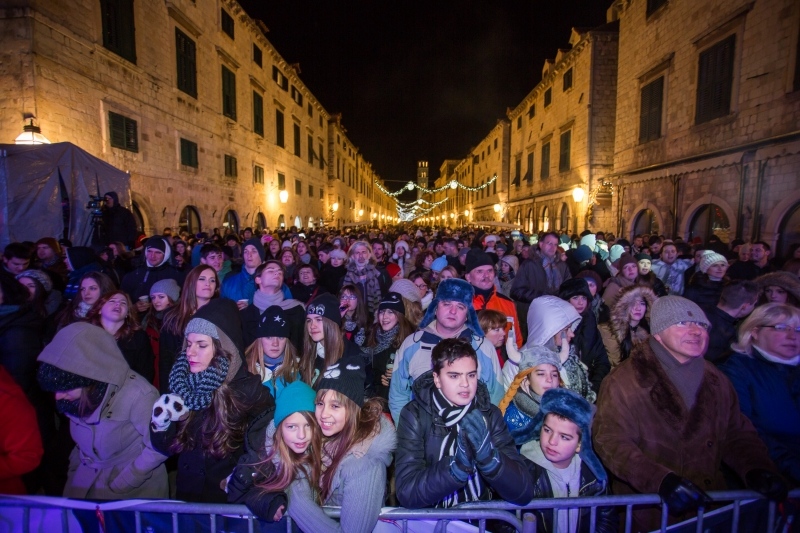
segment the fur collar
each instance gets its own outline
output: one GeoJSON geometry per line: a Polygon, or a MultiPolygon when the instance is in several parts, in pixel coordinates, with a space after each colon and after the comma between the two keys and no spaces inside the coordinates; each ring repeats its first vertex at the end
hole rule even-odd
{"type": "MultiPolygon", "coordinates": [[[[647,312],[646,316],[649,316],[650,311],[657,298],[655,294],[650,287],[642,285],[635,285],[625,288],[619,293],[617,301],[611,312],[610,327],[616,339],[619,343],[623,342],[629,328],[629,313],[635,302],[640,299],[644,299],[647,303],[647,312]]],[[[634,344],[645,340],[649,337],[649,333],[643,328],[637,328],[636,331],[631,332],[631,339],[634,344]]]]}
{"type": "Polygon", "coordinates": [[[704,374],[694,407],[688,411],[682,401],[679,393],[662,368],[648,342],[634,346],[630,359],[637,385],[644,389],[649,389],[649,397],[653,405],[660,413],[669,426],[675,431],[677,437],[685,439],[694,438],[700,428],[707,424],[711,415],[710,411],[719,401],[718,395],[721,383],[719,377],[710,367],[707,361],[704,366],[704,374]]]}

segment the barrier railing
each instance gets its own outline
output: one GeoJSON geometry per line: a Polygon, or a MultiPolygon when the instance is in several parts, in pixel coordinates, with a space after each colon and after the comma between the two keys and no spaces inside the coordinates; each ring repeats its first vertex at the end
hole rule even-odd
{"type": "MultiPolygon", "coordinates": [[[[424,531],[423,520],[432,530],[434,521],[438,531],[447,531],[449,523],[471,521],[474,531],[484,532],[488,521],[502,522],[524,533],[536,532],[536,517],[531,511],[543,512],[573,509],[590,509],[590,531],[595,531],[598,507],[624,508],[624,532],[632,531],[632,514],[637,506],[659,506],[661,510],[661,532],[704,531],[704,524],[730,524],[730,532],[740,531],[742,512],[757,504],[767,504],[766,523],[755,526],[749,522],[747,527],[762,532],[791,531],[792,515],[776,517],[776,502],[765,502],[760,494],[750,491],[721,491],[708,494],[717,508],[707,513],[702,507],[694,518],[678,524],[667,525],[668,508],[657,495],[632,495],[547,499],[534,500],[522,507],[499,501],[466,503],[450,509],[423,509],[383,508],[378,525],[393,525],[395,531],[424,531]]],[[[263,525],[242,505],[188,503],[162,500],[134,500],[98,503],[94,502],[35,496],[0,496],[0,533],[63,532],[81,531],[87,521],[97,524],[99,533],[103,533],[113,516],[115,521],[113,529],[141,533],[168,531],[175,533],[204,530],[212,533],[249,532],[261,531],[263,525]],[[201,522],[199,517],[208,517],[201,522]]],[[[339,518],[340,508],[324,508],[328,517],[339,518]]],[[[789,500],[800,500],[800,489],[790,492],[789,500]]],[[[291,519],[285,521],[286,532],[294,531],[291,519]]],[[[558,533],[558,521],[553,519],[553,533],[558,533]]],[[[460,531],[471,528],[460,524],[460,531]]]]}

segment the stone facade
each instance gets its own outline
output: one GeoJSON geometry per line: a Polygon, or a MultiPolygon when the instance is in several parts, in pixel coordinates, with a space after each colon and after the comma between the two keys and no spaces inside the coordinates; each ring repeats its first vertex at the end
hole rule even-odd
{"type": "Polygon", "coordinates": [[[619,20],[619,57],[614,167],[616,230],[624,236],[655,231],[670,236],[705,239],[716,233],[724,242],[736,237],[748,240],[763,239],[785,252],[788,243],[800,239],[800,85],[798,73],[798,31],[800,27],[800,4],[791,0],[706,0],[702,2],[667,1],[649,14],[646,0],[618,0],[609,8],[609,18],[619,20]],[[652,104],[647,93],[653,83],[661,84],[660,97],[652,104]],[[642,116],[649,108],[658,117],[654,124],[642,116]]]}
{"type": "MultiPolygon", "coordinates": [[[[341,190],[335,174],[331,128],[341,128],[341,117],[332,117],[301,80],[299,65],[289,65],[265,37],[266,27],[250,18],[235,1],[197,2],[190,0],[138,0],[133,3],[131,47],[117,36],[130,31],[131,20],[120,14],[117,27],[105,27],[100,1],[84,0],[74,2],[18,1],[20,7],[0,9],[0,132],[8,143],[21,131],[23,115],[33,115],[50,142],[71,142],[130,174],[134,207],[148,235],[167,227],[195,231],[227,226],[317,226],[328,217],[334,198],[346,198],[366,213],[395,213],[385,195],[378,205],[371,184],[378,178],[365,160],[357,173],[356,156],[347,156],[351,178],[347,190],[341,190]]],[[[349,211],[343,220],[356,221],[349,211]]]]}

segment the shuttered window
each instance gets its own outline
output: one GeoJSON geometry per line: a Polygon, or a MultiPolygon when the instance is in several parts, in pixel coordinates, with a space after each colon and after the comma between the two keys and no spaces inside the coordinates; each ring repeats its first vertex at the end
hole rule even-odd
{"type": "Polygon", "coordinates": [[[524,178],[528,183],[532,183],[533,181],[534,154],[535,153],[531,152],[527,154],[527,169],[524,178]]]}
{"type": "Polygon", "coordinates": [[[571,160],[570,156],[571,144],[571,129],[561,134],[560,138],[559,157],[559,172],[563,172],[568,171],[571,167],[571,160]]]}
{"type": "Polygon", "coordinates": [[[253,131],[260,136],[264,137],[264,110],[263,97],[257,92],[253,90],[253,131]]]}
{"type": "Polygon", "coordinates": [[[256,165],[254,167],[254,174],[253,172],[254,179],[254,183],[257,184],[264,184],[264,168],[260,166],[256,165]]]}
{"type": "Polygon", "coordinates": [[[182,91],[196,98],[197,94],[196,55],[196,43],[185,34],[180,29],[176,28],[176,50],[177,72],[177,88],[182,91]]]}
{"type": "Polygon", "coordinates": [[[553,89],[549,88],[544,92],[544,107],[548,107],[551,104],[552,100],[552,90],[553,89]]]}
{"type": "Polygon", "coordinates": [[[512,181],[512,185],[516,187],[520,187],[521,173],[521,159],[517,158],[515,161],[515,170],[514,177],[512,181]]]}
{"type": "Polygon", "coordinates": [[[549,177],[550,169],[550,142],[543,144],[541,151],[541,162],[540,177],[545,178],[549,177]]]}
{"type": "Polygon", "coordinates": [[[261,49],[255,44],[253,44],[253,62],[259,66],[260,67],[262,67],[263,58],[263,54],[261,49]]]}
{"type": "Polygon", "coordinates": [[[297,156],[301,156],[301,132],[300,125],[296,124],[293,124],[293,130],[294,154],[297,156]]]}
{"type": "Polygon", "coordinates": [[[569,68],[563,75],[563,92],[571,88],[573,84],[573,68],[569,68]]]}
{"type": "Polygon", "coordinates": [[[237,161],[235,157],[226,154],[224,157],[224,173],[226,177],[230,177],[234,178],[238,176],[237,161]]]}
{"type": "Polygon", "coordinates": [[[121,57],[135,64],[136,57],[133,0],[100,0],[101,9],[103,40],[103,46],[121,57]]]}
{"type": "Polygon", "coordinates": [[[109,118],[108,122],[109,126],[110,142],[111,146],[133,152],[138,152],[138,128],[137,121],[119,114],[113,112],[109,112],[109,118]]]}
{"type": "Polygon", "coordinates": [[[236,120],[236,79],[234,73],[224,66],[222,66],[222,92],[223,114],[231,119],[236,120]]]}
{"type": "Polygon", "coordinates": [[[307,137],[308,149],[308,163],[313,166],[314,164],[314,160],[315,154],[313,148],[313,139],[312,135],[308,135],[307,137]]]}
{"type": "Polygon", "coordinates": [[[285,147],[284,122],[284,114],[280,111],[276,111],[276,145],[281,147],[285,147]]]}
{"type": "Polygon", "coordinates": [[[667,3],[667,0],[647,0],[646,11],[646,16],[648,17],[656,11],[663,5],[667,3]]]}
{"type": "Polygon", "coordinates": [[[663,98],[664,77],[662,76],[648,84],[641,89],[640,131],[639,138],[640,142],[647,142],[661,137],[661,129],[663,98]]]}
{"type": "Polygon", "coordinates": [[[198,157],[198,147],[196,143],[183,138],[180,138],[180,150],[181,164],[189,167],[198,168],[199,164],[198,157]]]}
{"type": "Polygon", "coordinates": [[[226,34],[232,39],[234,39],[234,34],[235,28],[234,19],[223,9],[221,9],[221,27],[222,31],[226,34]]]}
{"type": "Polygon", "coordinates": [[[733,75],[733,67],[735,48],[735,33],[704,51],[699,55],[697,101],[696,124],[700,124],[729,114],[730,110],[733,75]]]}

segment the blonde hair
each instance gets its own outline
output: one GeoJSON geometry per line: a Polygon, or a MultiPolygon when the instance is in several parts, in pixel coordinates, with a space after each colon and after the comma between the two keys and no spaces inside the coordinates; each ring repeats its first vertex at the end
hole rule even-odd
{"type": "MultiPolygon", "coordinates": [[[[520,388],[529,375],[541,365],[536,365],[538,366],[530,367],[521,371],[516,375],[509,387],[505,395],[498,406],[502,414],[504,415],[509,405],[520,388]]],[[[563,387],[564,384],[559,375],[559,387],[563,387]]]]}
{"type": "Polygon", "coordinates": [[[262,471],[266,478],[255,485],[264,492],[279,492],[285,490],[303,470],[309,478],[309,485],[314,493],[315,499],[319,497],[319,485],[322,467],[321,447],[322,437],[321,430],[313,412],[307,411],[295,411],[301,414],[309,424],[311,433],[310,443],[305,453],[299,454],[290,449],[283,439],[281,428],[288,418],[283,420],[277,428],[273,437],[272,448],[263,461],[256,464],[256,468],[262,471]]]}
{"type": "MultiPolygon", "coordinates": [[[[273,375],[276,378],[282,378],[287,385],[295,380],[300,371],[297,352],[291,341],[287,337],[285,347],[283,352],[284,356],[283,361],[273,375]]],[[[263,371],[265,367],[263,346],[260,337],[255,339],[251,345],[246,349],[245,356],[247,369],[250,373],[263,378],[263,371]]]]}
{"type": "Polygon", "coordinates": [[[737,341],[731,345],[732,349],[738,352],[752,355],[753,337],[754,330],[760,327],[767,327],[778,324],[781,321],[789,321],[793,320],[800,323],[800,310],[790,305],[778,303],[770,303],[755,308],[753,312],[745,319],[739,327],[737,341]]]}

